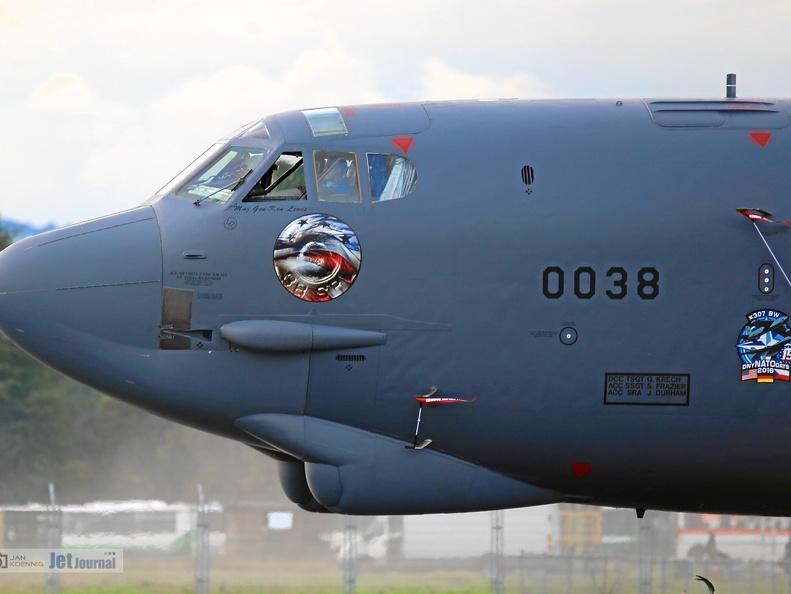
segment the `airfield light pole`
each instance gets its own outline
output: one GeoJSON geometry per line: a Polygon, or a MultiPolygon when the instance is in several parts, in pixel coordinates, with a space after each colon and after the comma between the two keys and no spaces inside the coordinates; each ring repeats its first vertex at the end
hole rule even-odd
{"type": "Polygon", "coordinates": [[[356,594],[357,568],[357,522],[355,516],[347,516],[344,528],[344,537],[342,563],[343,567],[343,590],[344,594],[356,594]]]}
{"type": "Polygon", "coordinates": [[[639,519],[638,537],[639,559],[639,594],[652,594],[652,579],[653,565],[651,541],[651,521],[643,517],[639,519]]]}
{"type": "Polygon", "coordinates": [[[504,546],[504,512],[500,510],[491,511],[491,549],[490,554],[491,568],[491,590],[496,594],[503,594],[504,590],[503,560],[504,546]]]}
{"type": "Polygon", "coordinates": [[[198,502],[196,518],[195,543],[195,565],[194,586],[195,594],[209,594],[209,588],[210,563],[209,546],[209,506],[205,501],[202,483],[197,485],[198,494],[198,502]]]}
{"type": "MultiPolygon", "coordinates": [[[[57,506],[54,483],[49,483],[49,505],[47,509],[47,547],[54,550],[61,548],[62,542],[61,509],[57,506]]],[[[49,594],[57,594],[60,589],[60,574],[56,571],[45,575],[46,592],[49,594]]]]}

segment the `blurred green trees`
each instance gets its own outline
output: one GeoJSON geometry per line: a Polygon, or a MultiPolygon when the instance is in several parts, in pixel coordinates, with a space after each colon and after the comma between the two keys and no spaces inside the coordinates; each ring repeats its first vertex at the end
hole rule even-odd
{"type": "Polygon", "coordinates": [[[226,502],[254,501],[283,502],[274,462],[244,445],[181,426],[100,394],[52,371],[32,359],[0,335],[0,505],[21,504],[33,501],[45,502],[48,497],[48,482],[54,482],[60,503],[76,503],[104,499],[162,499],[172,501],[193,501],[196,497],[196,484],[202,483],[209,498],[226,502]]]}

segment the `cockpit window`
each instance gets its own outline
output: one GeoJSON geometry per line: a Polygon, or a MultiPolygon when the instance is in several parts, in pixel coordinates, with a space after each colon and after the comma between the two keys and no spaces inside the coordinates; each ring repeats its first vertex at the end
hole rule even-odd
{"type": "Polygon", "coordinates": [[[356,155],[352,152],[320,151],[314,151],[314,162],[318,197],[320,201],[334,202],[361,203],[361,196],[356,155]]]}
{"type": "Polygon", "coordinates": [[[207,167],[202,170],[178,191],[176,195],[183,198],[192,199],[199,203],[205,201],[221,203],[225,203],[263,159],[268,153],[268,149],[258,148],[231,147],[207,167]]]}
{"type": "Polygon", "coordinates": [[[417,170],[411,162],[402,156],[389,154],[368,153],[367,157],[371,191],[371,197],[374,202],[402,198],[413,191],[417,183],[417,170]]]}
{"type": "Polygon", "coordinates": [[[322,108],[302,111],[310,126],[311,132],[314,137],[333,135],[344,135],[348,134],[348,130],[344,121],[337,108],[322,108]]]}
{"type": "Polygon", "coordinates": [[[209,148],[162,188],[157,193],[157,195],[162,195],[170,193],[190,176],[213,155],[217,153],[225,143],[216,143],[209,148]]]}
{"type": "Polygon", "coordinates": [[[301,200],[306,199],[306,188],[302,152],[283,152],[254,186],[244,199],[244,201],[290,200],[301,200]]]}
{"type": "Polygon", "coordinates": [[[270,134],[268,129],[266,125],[263,120],[262,120],[253,125],[242,134],[240,138],[249,138],[266,139],[270,139],[270,134]]]}

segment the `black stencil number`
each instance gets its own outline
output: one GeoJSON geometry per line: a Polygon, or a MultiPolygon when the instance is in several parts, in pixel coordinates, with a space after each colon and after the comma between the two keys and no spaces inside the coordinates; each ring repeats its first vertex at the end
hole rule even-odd
{"type": "Polygon", "coordinates": [[[564,294],[564,288],[565,276],[564,271],[559,267],[553,266],[545,269],[543,273],[543,280],[542,287],[544,296],[549,299],[558,299],[564,294]]]}
{"type": "MultiPolygon", "coordinates": [[[[566,274],[563,268],[558,266],[551,266],[543,269],[542,284],[542,291],[545,298],[556,300],[564,296],[566,288],[565,284],[566,274]]],[[[592,299],[596,293],[596,272],[591,266],[577,267],[573,274],[573,292],[577,299],[584,300],[592,299]]],[[[607,270],[605,275],[607,279],[605,294],[610,300],[622,300],[628,295],[629,275],[625,268],[618,266],[613,266],[607,270]]],[[[660,292],[660,274],[657,268],[651,267],[642,267],[637,274],[637,296],[643,300],[652,300],[657,298],[660,292]]]]}
{"type": "Polygon", "coordinates": [[[659,294],[659,272],[656,268],[650,267],[643,267],[638,273],[638,287],[637,291],[639,296],[643,299],[648,300],[654,300],[659,294]]]}
{"type": "Polygon", "coordinates": [[[617,300],[623,299],[627,294],[628,290],[627,287],[628,275],[626,270],[621,267],[611,267],[606,274],[607,278],[612,279],[612,289],[607,289],[606,294],[610,299],[617,300]]]}
{"type": "Polygon", "coordinates": [[[574,293],[577,298],[585,300],[590,299],[595,295],[595,271],[589,267],[580,267],[575,270],[574,277],[574,293]],[[587,281],[583,281],[583,277],[587,277],[587,281]]]}

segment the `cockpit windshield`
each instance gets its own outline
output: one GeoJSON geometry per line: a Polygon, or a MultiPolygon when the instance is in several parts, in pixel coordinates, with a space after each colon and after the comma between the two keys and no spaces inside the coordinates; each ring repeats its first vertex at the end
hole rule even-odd
{"type": "Polygon", "coordinates": [[[180,197],[195,200],[198,204],[205,201],[221,203],[225,203],[253,170],[258,166],[268,153],[268,149],[231,146],[223,153],[178,190],[176,195],[180,197]]]}
{"type": "Polygon", "coordinates": [[[244,201],[293,200],[301,200],[306,199],[306,187],[302,152],[282,152],[272,165],[256,183],[244,199],[244,201]]]}
{"type": "Polygon", "coordinates": [[[218,152],[224,145],[224,143],[216,143],[209,148],[156,193],[158,195],[168,194],[180,185],[213,155],[218,152]]]}

